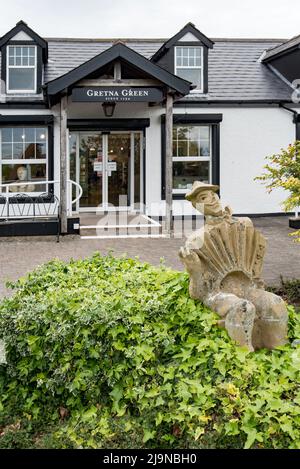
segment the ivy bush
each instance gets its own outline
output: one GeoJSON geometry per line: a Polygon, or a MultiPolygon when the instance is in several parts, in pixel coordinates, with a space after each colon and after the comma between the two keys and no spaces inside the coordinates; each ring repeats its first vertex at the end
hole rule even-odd
{"type": "MultiPolygon", "coordinates": [[[[217,316],[200,303],[188,297],[188,275],[162,267],[157,268],[134,259],[105,257],[98,254],[89,259],[69,262],[52,261],[14,284],[15,294],[0,303],[0,334],[6,345],[6,364],[0,365],[0,447],[113,448],[159,447],[166,448],[300,448],[300,345],[290,344],[272,351],[261,350],[253,354],[231,342],[225,330],[216,326],[217,316]]],[[[289,306],[289,333],[291,342],[300,338],[300,318],[289,306]]]]}

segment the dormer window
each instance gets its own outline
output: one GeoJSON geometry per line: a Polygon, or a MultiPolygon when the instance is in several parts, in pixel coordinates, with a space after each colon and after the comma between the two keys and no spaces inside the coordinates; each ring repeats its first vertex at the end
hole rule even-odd
{"type": "Polygon", "coordinates": [[[7,61],[7,93],[36,93],[37,77],[37,50],[36,46],[14,46],[16,45],[7,47],[8,54],[7,61]]]}
{"type": "Polygon", "coordinates": [[[48,43],[36,33],[23,21],[19,21],[14,28],[13,28],[0,38],[1,66],[0,95],[7,95],[6,100],[15,99],[15,95],[22,95],[27,98],[29,102],[35,94],[34,99],[43,99],[42,90],[43,67],[47,63],[48,57],[48,43]]]}
{"type": "Polygon", "coordinates": [[[198,92],[203,92],[203,47],[199,46],[176,46],[175,49],[175,74],[186,80],[190,81],[195,85],[198,92]]]}
{"type": "Polygon", "coordinates": [[[208,82],[208,57],[209,49],[213,48],[214,43],[196,28],[192,23],[188,23],[184,28],[163,44],[152,57],[151,60],[167,70],[171,73],[176,75],[192,83],[195,87],[194,91],[198,93],[208,94],[209,85],[208,82]]]}

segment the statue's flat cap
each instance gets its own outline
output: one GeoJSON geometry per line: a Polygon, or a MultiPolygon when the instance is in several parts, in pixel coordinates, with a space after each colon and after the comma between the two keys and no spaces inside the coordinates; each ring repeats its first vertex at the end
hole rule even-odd
{"type": "Polygon", "coordinates": [[[195,181],[190,192],[186,194],[185,198],[190,201],[194,199],[196,195],[197,195],[201,192],[206,190],[210,190],[216,192],[219,190],[219,186],[217,185],[210,184],[201,182],[202,181],[195,181]]]}

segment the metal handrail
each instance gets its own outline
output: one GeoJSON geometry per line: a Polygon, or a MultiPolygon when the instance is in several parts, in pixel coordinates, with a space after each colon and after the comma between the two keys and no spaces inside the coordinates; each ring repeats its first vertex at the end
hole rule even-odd
{"type": "Polygon", "coordinates": [[[80,184],[72,180],[67,180],[67,182],[72,184],[79,189],[79,195],[73,200],[71,202],[72,205],[76,203],[81,197],[83,193],[83,190],[80,184]]]}

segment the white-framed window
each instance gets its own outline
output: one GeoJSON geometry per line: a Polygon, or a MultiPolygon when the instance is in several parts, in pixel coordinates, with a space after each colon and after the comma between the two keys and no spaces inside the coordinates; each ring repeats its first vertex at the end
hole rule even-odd
{"type": "MultiPolygon", "coordinates": [[[[41,182],[47,180],[48,167],[48,132],[46,127],[35,127],[31,126],[25,127],[17,126],[19,127],[4,127],[0,128],[0,184],[9,184],[18,183],[19,185],[10,187],[10,192],[21,193],[27,192],[32,193],[41,192],[45,192],[47,186],[41,182]],[[42,184],[35,184],[40,181],[42,184]]],[[[0,192],[4,193],[5,191],[0,185],[0,192]]]]}
{"type": "Polygon", "coordinates": [[[211,133],[211,125],[173,125],[173,194],[186,194],[192,187],[194,180],[211,183],[211,156],[212,152],[211,133]]]}
{"type": "Polygon", "coordinates": [[[28,45],[20,45],[7,46],[7,76],[6,83],[7,93],[36,93],[37,81],[37,47],[28,45]]]}
{"type": "Polygon", "coordinates": [[[196,91],[203,92],[203,46],[176,46],[175,49],[175,74],[180,77],[189,81],[196,85],[196,91]]]}

